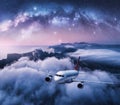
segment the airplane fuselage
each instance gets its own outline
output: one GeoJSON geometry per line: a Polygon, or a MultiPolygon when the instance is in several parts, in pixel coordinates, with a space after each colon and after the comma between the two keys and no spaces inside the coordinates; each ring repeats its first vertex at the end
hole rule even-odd
{"type": "Polygon", "coordinates": [[[78,76],[79,72],[76,70],[68,70],[64,71],[61,71],[57,72],[55,76],[54,77],[54,81],[58,83],[69,83],[73,82],[73,78],[74,79],[78,76]]]}

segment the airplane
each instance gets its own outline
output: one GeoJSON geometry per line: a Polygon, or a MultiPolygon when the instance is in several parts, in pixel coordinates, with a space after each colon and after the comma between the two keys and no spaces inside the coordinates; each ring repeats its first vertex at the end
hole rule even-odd
{"type": "Polygon", "coordinates": [[[58,71],[54,76],[52,75],[48,75],[45,79],[45,81],[50,82],[53,80],[57,83],[60,84],[70,83],[75,82],[79,82],[77,85],[78,88],[82,89],[84,87],[84,83],[86,82],[91,83],[100,83],[105,84],[114,85],[114,83],[108,82],[103,82],[95,81],[83,80],[79,80],[75,79],[77,78],[79,74],[82,74],[79,72],[80,64],[80,57],[79,57],[75,66],[73,70],[63,70],[65,71],[61,70],[63,71],[58,71]]]}

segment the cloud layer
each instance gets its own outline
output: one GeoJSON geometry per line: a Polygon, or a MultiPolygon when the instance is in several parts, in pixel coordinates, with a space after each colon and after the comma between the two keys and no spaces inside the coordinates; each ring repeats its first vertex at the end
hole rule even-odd
{"type": "MultiPolygon", "coordinates": [[[[48,74],[48,72],[53,74],[60,70],[71,69],[73,68],[73,66],[68,58],[60,59],[60,60],[56,58],[52,57],[53,58],[48,58],[42,61],[40,60],[36,62],[32,61],[31,61],[27,58],[22,58],[18,61],[14,63],[10,66],[5,67],[4,69],[0,71],[0,104],[3,105],[43,105],[47,104],[52,105],[87,105],[85,104],[93,105],[97,104],[98,105],[110,105],[108,104],[115,105],[120,105],[119,96],[120,98],[120,89],[116,86],[109,86],[105,84],[95,84],[85,83],[84,88],[82,89],[78,89],[77,87],[77,83],[66,84],[57,84],[53,81],[52,83],[46,83],[44,79],[48,74]]],[[[114,81],[118,82],[119,80],[120,79],[111,74],[97,70],[95,71],[91,71],[85,72],[87,71],[80,71],[84,73],[79,75],[79,79],[83,79],[99,81],[114,81]]]]}

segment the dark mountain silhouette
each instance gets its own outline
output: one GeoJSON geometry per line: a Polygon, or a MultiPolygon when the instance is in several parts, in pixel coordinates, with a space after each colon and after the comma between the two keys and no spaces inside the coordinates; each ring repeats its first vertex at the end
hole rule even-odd
{"type": "MultiPolygon", "coordinates": [[[[8,54],[6,59],[0,60],[0,68],[4,68],[7,65],[9,65],[13,63],[22,57],[27,57],[31,60],[32,60],[36,61],[40,59],[41,60],[43,60],[48,57],[55,57],[59,59],[66,57],[68,57],[72,59],[70,60],[74,63],[76,63],[76,59],[75,57],[71,57],[68,53],[73,53],[79,49],[110,49],[110,50],[119,52],[120,45],[102,45],[93,43],[91,44],[83,42],[79,42],[81,43],[73,43],[75,44],[68,43],[64,43],[60,45],[50,46],[48,47],[54,49],[54,52],[50,52],[44,51],[40,49],[37,49],[31,52],[29,52],[21,54],[8,54]]],[[[107,63],[103,61],[92,60],[86,59],[81,59],[80,66],[81,64],[81,67],[87,70],[88,69],[94,70],[96,69],[107,70],[111,72],[120,72],[120,65],[116,65],[111,62],[107,62],[107,63]]]]}
{"type": "Polygon", "coordinates": [[[7,65],[9,65],[16,61],[22,57],[27,57],[31,60],[34,60],[35,61],[40,59],[43,60],[48,57],[53,57],[60,58],[64,57],[63,53],[50,53],[43,51],[40,49],[36,49],[36,50],[31,52],[20,54],[13,54],[15,53],[11,54],[8,54],[6,59],[0,60],[0,68],[3,68],[7,65]]]}

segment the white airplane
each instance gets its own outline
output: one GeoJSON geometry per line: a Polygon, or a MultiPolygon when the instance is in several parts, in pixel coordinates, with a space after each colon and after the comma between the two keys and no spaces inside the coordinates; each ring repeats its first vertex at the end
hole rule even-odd
{"type": "Polygon", "coordinates": [[[50,82],[53,80],[57,83],[62,84],[75,82],[79,82],[77,86],[79,88],[83,88],[84,86],[84,82],[95,83],[97,83],[110,84],[114,85],[114,83],[106,82],[101,82],[97,81],[99,82],[95,81],[82,80],[78,80],[75,78],[77,78],[79,74],[82,74],[80,73],[79,72],[80,62],[80,58],[79,56],[77,63],[74,68],[74,70],[58,71],[54,76],[50,75],[48,75],[45,79],[45,81],[50,82]]]}

